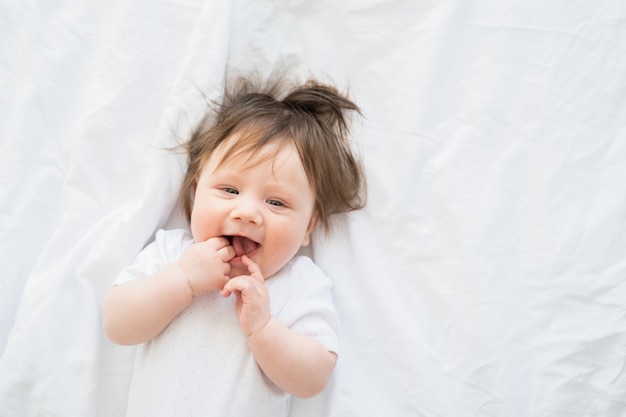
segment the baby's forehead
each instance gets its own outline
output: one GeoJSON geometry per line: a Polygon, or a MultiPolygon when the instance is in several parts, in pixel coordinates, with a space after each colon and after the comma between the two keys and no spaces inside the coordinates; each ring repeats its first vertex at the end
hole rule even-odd
{"type": "Polygon", "coordinates": [[[222,142],[212,153],[210,157],[217,168],[228,166],[244,169],[253,167],[268,161],[278,161],[287,158],[296,158],[302,164],[300,157],[292,140],[276,138],[272,140],[267,140],[263,141],[246,136],[236,135],[232,135],[222,142]]]}

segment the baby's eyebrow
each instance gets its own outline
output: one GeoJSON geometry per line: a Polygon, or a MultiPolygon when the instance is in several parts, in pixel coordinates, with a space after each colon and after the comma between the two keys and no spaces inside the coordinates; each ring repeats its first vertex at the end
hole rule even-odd
{"type": "Polygon", "coordinates": [[[241,172],[238,170],[233,169],[217,168],[211,174],[211,176],[219,178],[227,178],[238,179],[242,177],[241,172]]]}

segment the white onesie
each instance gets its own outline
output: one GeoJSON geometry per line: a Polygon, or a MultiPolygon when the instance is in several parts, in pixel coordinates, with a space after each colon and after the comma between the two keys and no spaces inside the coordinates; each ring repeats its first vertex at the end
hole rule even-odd
{"type": "MultiPolygon", "coordinates": [[[[259,416],[278,417],[287,415],[291,397],[266,378],[256,363],[238,324],[234,308],[235,297],[223,298],[217,292],[196,297],[190,306],[180,313],[163,332],[145,344],[138,346],[129,398],[127,417],[190,416],[259,416]]],[[[338,353],[338,320],[332,305],[331,281],[308,257],[297,256],[276,274],[265,281],[270,295],[271,313],[293,331],[313,336],[329,350],[338,353]]],[[[114,285],[152,274],[180,257],[193,240],[188,230],[158,231],[154,241],[139,254],[134,264],[123,271],[116,280],[114,285]]]]}

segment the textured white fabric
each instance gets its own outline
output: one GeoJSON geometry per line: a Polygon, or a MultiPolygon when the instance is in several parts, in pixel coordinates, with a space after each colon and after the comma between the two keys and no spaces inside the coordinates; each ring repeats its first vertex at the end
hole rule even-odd
{"type": "MultiPolygon", "coordinates": [[[[149,342],[138,347],[132,380],[127,417],[219,416],[257,416],[278,417],[287,415],[291,398],[265,377],[253,358],[235,315],[235,297],[223,298],[217,292],[208,295],[196,297],[190,306],[178,315],[162,333],[149,342]]],[[[271,313],[292,330],[314,337],[331,351],[339,353],[338,322],[332,305],[331,282],[307,256],[297,256],[276,274],[266,280],[271,306],[271,313]]],[[[180,257],[193,240],[189,232],[183,229],[158,230],[154,241],[141,252],[134,263],[123,271],[114,282],[118,284],[152,274],[180,257]]]]}
{"type": "Polygon", "coordinates": [[[65,0],[0,0],[0,417],[111,417],[124,415],[134,350],[110,344],[101,329],[101,300],[117,274],[132,261],[157,230],[176,223],[178,191],[185,166],[184,157],[162,150],[184,137],[205,107],[204,97],[216,98],[226,75],[235,71],[267,73],[286,66],[303,79],[310,74],[333,80],[362,107],[364,117],[354,124],[353,138],[364,159],[369,185],[368,207],[338,220],[332,236],[314,235],[312,257],[333,281],[333,295],[341,326],[341,356],[331,383],[321,397],[293,401],[290,417],[357,417],[400,416],[439,417],[622,417],[626,415],[626,284],[626,47],[626,2],[622,0],[581,1],[563,0],[317,0],[116,0],[84,2],[65,0]]]}

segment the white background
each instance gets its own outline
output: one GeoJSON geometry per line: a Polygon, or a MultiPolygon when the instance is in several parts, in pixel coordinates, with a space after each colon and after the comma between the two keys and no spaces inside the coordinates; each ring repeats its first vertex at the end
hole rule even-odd
{"type": "Polygon", "coordinates": [[[295,404],[291,417],[327,416],[521,417],[626,416],[626,258],[626,3],[616,0],[591,2],[563,0],[387,1],[358,0],[284,1],[119,0],[96,2],[2,0],[0,4],[0,362],[0,416],[116,416],[123,410],[133,350],[109,344],[100,327],[102,297],[116,274],[171,217],[185,159],[162,150],[184,137],[203,109],[202,93],[215,97],[227,73],[255,71],[267,73],[286,66],[301,77],[312,75],[349,90],[365,114],[354,126],[353,138],[364,159],[369,183],[369,204],[364,210],[339,220],[333,236],[316,235],[312,251],[316,261],[334,279],[336,303],[342,322],[342,354],[332,382],[323,396],[295,404]]]}

